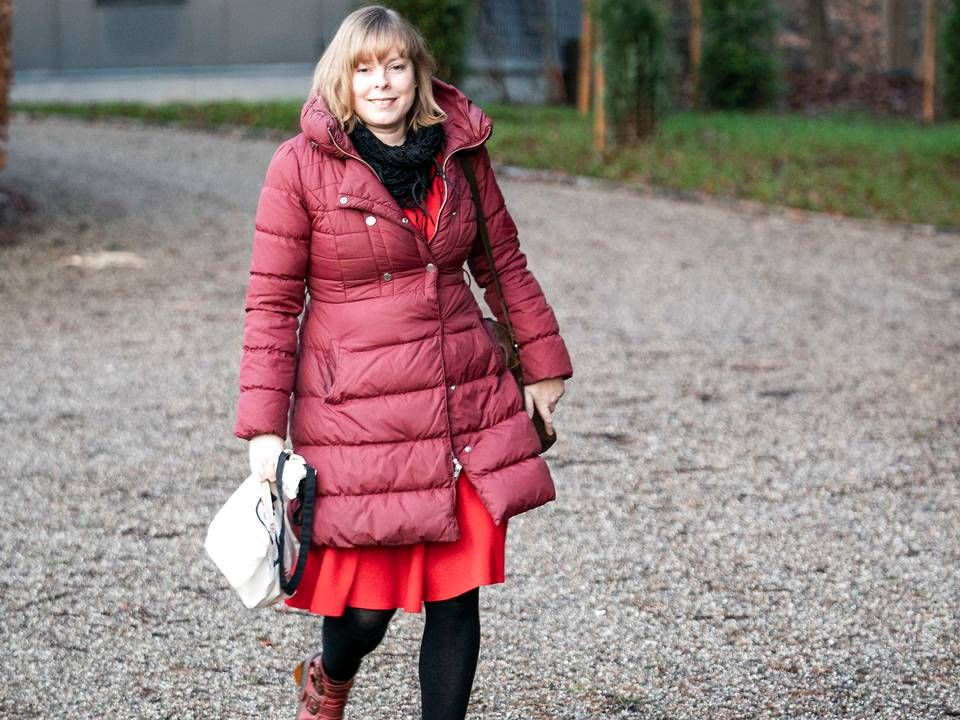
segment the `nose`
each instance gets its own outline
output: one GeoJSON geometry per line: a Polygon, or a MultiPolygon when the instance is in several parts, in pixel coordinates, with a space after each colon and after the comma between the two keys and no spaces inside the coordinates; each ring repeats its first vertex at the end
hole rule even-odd
{"type": "Polygon", "coordinates": [[[376,88],[385,87],[388,83],[387,74],[385,70],[381,68],[375,71],[374,82],[376,88]]]}

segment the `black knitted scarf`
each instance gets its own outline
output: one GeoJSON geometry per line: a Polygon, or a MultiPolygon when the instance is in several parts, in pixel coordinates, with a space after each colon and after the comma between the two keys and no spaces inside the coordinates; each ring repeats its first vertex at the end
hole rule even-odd
{"type": "Polygon", "coordinates": [[[419,208],[425,211],[425,202],[431,181],[431,169],[436,168],[437,174],[441,172],[435,157],[445,139],[442,123],[421,128],[417,131],[409,130],[404,144],[396,146],[387,145],[374,135],[362,122],[358,121],[349,136],[362,159],[371,165],[385,186],[402,208],[419,208]]]}

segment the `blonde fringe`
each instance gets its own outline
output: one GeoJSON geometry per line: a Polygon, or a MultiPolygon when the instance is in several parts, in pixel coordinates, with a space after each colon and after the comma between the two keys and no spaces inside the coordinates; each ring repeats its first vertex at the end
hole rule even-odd
{"type": "Polygon", "coordinates": [[[413,63],[417,88],[414,103],[408,115],[407,130],[415,130],[443,122],[447,117],[434,99],[431,80],[437,65],[420,32],[397,12],[379,5],[373,5],[358,9],[346,17],[316,65],[309,98],[320,96],[326,103],[332,114],[338,118],[346,132],[352,131],[358,119],[353,106],[352,77],[355,69],[362,61],[384,58],[393,47],[397,47],[405,58],[413,63]]]}

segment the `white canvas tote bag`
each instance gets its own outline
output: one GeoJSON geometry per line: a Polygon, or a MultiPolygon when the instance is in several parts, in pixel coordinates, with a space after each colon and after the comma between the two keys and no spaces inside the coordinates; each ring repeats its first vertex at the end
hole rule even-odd
{"type": "Polygon", "coordinates": [[[284,451],[278,458],[277,477],[283,490],[282,496],[275,483],[252,474],[246,478],[215,515],[208,528],[204,545],[206,552],[236,590],[247,608],[261,608],[277,603],[293,594],[302,575],[309,543],[310,532],[302,533],[303,542],[299,544],[286,523],[286,501],[295,498],[303,487],[301,510],[302,527],[311,529],[316,478],[314,470],[305,463],[302,457],[284,451]],[[296,566],[292,577],[286,577],[295,562],[296,566]]]}

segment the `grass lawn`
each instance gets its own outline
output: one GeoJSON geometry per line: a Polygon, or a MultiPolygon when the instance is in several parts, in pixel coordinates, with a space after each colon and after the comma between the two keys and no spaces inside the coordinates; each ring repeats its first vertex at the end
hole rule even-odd
{"type": "MultiPolygon", "coordinates": [[[[675,113],[666,118],[655,141],[617,153],[603,162],[591,149],[591,123],[570,107],[484,106],[496,126],[489,147],[494,160],[524,167],[549,169],[661,187],[745,198],[790,206],[853,216],[933,224],[938,227],[960,229],[960,122],[926,128],[905,120],[875,120],[858,114],[811,118],[789,115],[731,113],[675,113]]],[[[204,128],[235,125],[297,133],[300,101],[255,103],[227,102],[152,106],[138,104],[54,105],[13,104],[14,110],[89,118],[124,117],[204,128]]]]}

